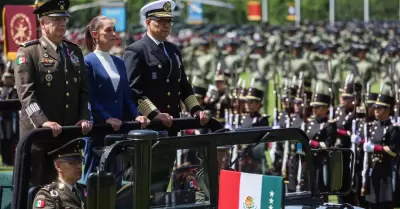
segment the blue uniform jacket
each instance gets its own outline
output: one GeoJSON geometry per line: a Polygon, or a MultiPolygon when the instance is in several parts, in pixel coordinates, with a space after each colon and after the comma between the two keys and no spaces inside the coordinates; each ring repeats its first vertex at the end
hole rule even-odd
{"type": "Polygon", "coordinates": [[[137,107],[132,98],[132,91],[128,83],[127,75],[125,65],[123,60],[115,56],[111,55],[115,65],[117,68],[120,76],[120,80],[116,92],[114,89],[111,79],[95,53],[91,52],[84,57],[84,59],[88,74],[90,102],[94,123],[104,123],[109,118],[117,118],[122,120],[126,118],[126,114],[130,114],[130,118],[135,119],[139,114],[137,107]],[[129,112],[123,111],[128,110],[129,112]]]}

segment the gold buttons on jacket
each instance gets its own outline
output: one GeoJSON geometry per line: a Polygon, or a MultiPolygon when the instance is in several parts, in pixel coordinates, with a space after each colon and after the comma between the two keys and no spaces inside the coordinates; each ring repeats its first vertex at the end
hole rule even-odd
{"type": "Polygon", "coordinates": [[[68,85],[68,81],[64,82],[67,84],[65,85],[68,85]]]}
{"type": "Polygon", "coordinates": [[[166,82],[169,83],[169,79],[166,79],[166,82]]]}
{"type": "Polygon", "coordinates": [[[169,97],[171,93],[169,92],[167,94],[169,97]]]}
{"type": "Polygon", "coordinates": [[[167,105],[167,108],[170,108],[170,105],[167,105]]]}
{"type": "Polygon", "coordinates": [[[68,91],[66,94],[67,97],[70,95],[68,91]]]}
{"type": "Polygon", "coordinates": [[[182,94],[180,93],[182,92],[178,92],[178,95],[182,94]]]}
{"type": "Polygon", "coordinates": [[[67,103],[65,107],[66,107],[67,110],[69,107],[69,105],[67,103]]]}

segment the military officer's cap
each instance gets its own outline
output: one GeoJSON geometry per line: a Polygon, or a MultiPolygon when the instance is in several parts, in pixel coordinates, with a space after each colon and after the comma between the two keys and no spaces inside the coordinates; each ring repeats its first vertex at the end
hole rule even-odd
{"type": "Polygon", "coordinates": [[[38,16],[39,18],[44,16],[57,17],[70,17],[69,13],[67,11],[69,7],[70,3],[69,0],[52,0],[45,2],[45,3],[33,10],[33,14],[39,15],[38,16]]]}
{"type": "Polygon", "coordinates": [[[195,76],[194,78],[193,76],[192,83],[193,91],[196,97],[204,97],[206,95],[208,87],[207,88],[206,82],[202,78],[195,76]]]}
{"type": "Polygon", "coordinates": [[[354,94],[360,95],[362,87],[362,86],[358,78],[359,77],[356,77],[352,74],[351,73],[347,75],[343,90],[341,87],[339,90],[341,93],[341,97],[346,98],[353,98],[354,96],[354,94]]]}
{"type": "Polygon", "coordinates": [[[265,92],[257,88],[253,87],[252,87],[250,88],[249,88],[247,93],[246,97],[245,97],[247,101],[252,100],[260,101],[260,103],[263,99],[264,93],[265,92]]]}
{"type": "Polygon", "coordinates": [[[331,101],[330,90],[330,89],[325,83],[319,82],[321,83],[317,83],[316,88],[314,95],[310,104],[312,107],[325,106],[329,106],[331,101]]]}
{"type": "Polygon", "coordinates": [[[141,8],[140,12],[141,16],[145,16],[146,18],[153,17],[172,17],[172,11],[174,11],[175,5],[176,5],[174,1],[170,0],[159,0],[147,4],[141,8]]]}
{"type": "Polygon", "coordinates": [[[379,94],[378,93],[374,93],[370,92],[371,93],[368,93],[365,103],[366,103],[366,105],[370,107],[370,106],[374,105],[377,99],[379,94]]]}
{"type": "Polygon", "coordinates": [[[56,149],[49,152],[48,151],[48,155],[52,157],[55,160],[59,159],[66,160],[82,160],[82,155],[81,150],[84,146],[85,144],[85,140],[81,138],[77,138],[67,143],[56,149]]]}
{"type": "Polygon", "coordinates": [[[372,106],[377,107],[390,107],[394,105],[395,101],[394,94],[392,86],[386,83],[382,84],[381,85],[381,86],[379,94],[374,105],[372,106]]]}

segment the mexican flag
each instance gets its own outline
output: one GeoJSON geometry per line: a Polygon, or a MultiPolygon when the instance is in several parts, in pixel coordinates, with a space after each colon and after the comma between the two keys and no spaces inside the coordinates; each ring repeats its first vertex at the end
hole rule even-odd
{"type": "Polygon", "coordinates": [[[44,208],[45,204],[45,200],[41,199],[37,200],[36,199],[35,206],[37,208],[44,208]]]}
{"type": "Polygon", "coordinates": [[[26,62],[26,57],[24,56],[20,57],[17,57],[16,62],[17,66],[18,65],[22,64],[26,62]]]}
{"type": "Polygon", "coordinates": [[[283,182],[283,178],[279,176],[270,176],[237,172],[232,171],[222,170],[220,174],[219,194],[218,209],[282,209],[283,182]]]}

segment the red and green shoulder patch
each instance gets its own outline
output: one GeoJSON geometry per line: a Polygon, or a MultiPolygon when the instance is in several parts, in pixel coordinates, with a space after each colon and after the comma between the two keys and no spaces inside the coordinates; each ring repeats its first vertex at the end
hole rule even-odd
{"type": "Polygon", "coordinates": [[[43,199],[38,199],[37,201],[36,199],[35,206],[37,208],[44,208],[45,206],[45,200],[43,199]]]}
{"type": "Polygon", "coordinates": [[[19,65],[26,63],[26,59],[25,55],[21,55],[23,56],[18,56],[16,60],[16,64],[19,65]]]}

